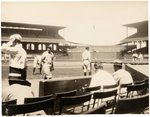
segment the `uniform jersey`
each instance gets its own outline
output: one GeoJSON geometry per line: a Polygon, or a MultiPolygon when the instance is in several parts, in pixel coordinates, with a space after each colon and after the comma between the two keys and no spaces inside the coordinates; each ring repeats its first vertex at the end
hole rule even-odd
{"type": "Polygon", "coordinates": [[[91,56],[90,51],[85,50],[82,54],[82,58],[83,62],[85,60],[87,60],[91,61],[91,56]]]}
{"type": "Polygon", "coordinates": [[[52,64],[51,63],[53,62],[54,54],[52,52],[50,53],[47,51],[45,51],[42,55],[42,59],[44,63],[52,64]]]}
{"type": "Polygon", "coordinates": [[[36,67],[39,68],[41,64],[41,62],[42,56],[39,55],[34,58],[33,67],[36,68],[36,67]]]}
{"type": "Polygon", "coordinates": [[[9,66],[14,68],[23,69],[24,69],[26,65],[26,61],[27,55],[26,51],[23,49],[21,44],[17,44],[16,46],[12,47],[8,44],[6,44],[2,46],[2,52],[7,53],[5,54],[10,54],[10,61],[9,66]]]}

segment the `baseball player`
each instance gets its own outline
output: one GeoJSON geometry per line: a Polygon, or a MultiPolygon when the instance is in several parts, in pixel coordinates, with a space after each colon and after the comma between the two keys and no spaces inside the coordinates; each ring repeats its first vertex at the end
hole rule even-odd
{"type": "Polygon", "coordinates": [[[42,55],[42,59],[41,59],[43,63],[43,70],[45,74],[45,78],[43,79],[51,79],[52,77],[52,72],[50,72],[54,70],[53,63],[54,55],[50,46],[47,48],[47,52],[46,50],[42,55]]]}
{"type": "Polygon", "coordinates": [[[22,48],[21,40],[22,42],[22,38],[20,34],[15,34],[11,35],[9,39],[11,40],[5,44],[1,47],[3,53],[8,54],[10,55],[9,68],[9,78],[17,78],[15,77],[19,78],[18,77],[25,80],[26,78],[26,73],[27,63],[26,65],[27,54],[23,47],[22,48]]]}
{"type": "Polygon", "coordinates": [[[83,68],[84,76],[88,75],[87,74],[88,71],[89,75],[91,75],[91,54],[89,50],[89,47],[86,47],[84,52],[82,54],[83,68]]]}
{"type": "Polygon", "coordinates": [[[38,68],[39,69],[39,73],[42,74],[41,71],[42,73],[42,64],[41,60],[42,56],[40,55],[36,55],[34,59],[33,66],[33,76],[35,73],[36,68],[38,68]]]}

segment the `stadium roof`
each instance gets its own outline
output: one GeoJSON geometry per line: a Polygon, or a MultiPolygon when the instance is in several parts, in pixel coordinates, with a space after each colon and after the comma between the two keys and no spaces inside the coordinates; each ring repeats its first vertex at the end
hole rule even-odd
{"type": "MultiPolygon", "coordinates": [[[[29,38],[23,37],[22,43],[23,42],[27,42],[40,43],[65,43],[63,44],[67,43],[67,41],[62,39],[56,39],[42,38],[29,38]]],[[[2,37],[2,40],[5,41],[9,41],[9,37],[2,37]]]]}
{"type": "Polygon", "coordinates": [[[137,28],[137,33],[134,34],[128,37],[127,37],[124,39],[120,41],[120,44],[133,42],[136,41],[144,41],[148,40],[148,21],[141,21],[143,22],[139,22],[130,24],[122,25],[124,26],[137,28]]]}
{"type": "Polygon", "coordinates": [[[54,26],[44,25],[35,24],[21,23],[7,22],[1,22],[1,26],[6,26],[11,27],[9,26],[14,27],[20,27],[31,28],[35,28],[39,29],[37,28],[42,29],[40,28],[45,29],[50,29],[55,30],[53,29],[59,30],[67,27],[58,26],[54,26]]]}
{"type": "Polygon", "coordinates": [[[147,26],[148,28],[148,21],[142,21],[140,22],[128,24],[122,25],[124,26],[137,28],[143,26],[147,26]]]}
{"type": "Polygon", "coordinates": [[[121,44],[126,43],[128,43],[136,41],[144,41],[148,40],[148,39],[147,35],[146,37],[141,37],[131,38],[127,38],[121,41],[121,44]]]}

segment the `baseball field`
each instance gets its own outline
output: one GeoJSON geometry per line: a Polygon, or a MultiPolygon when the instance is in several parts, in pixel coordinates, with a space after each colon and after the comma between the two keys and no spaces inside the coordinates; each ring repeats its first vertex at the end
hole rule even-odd
{"type": "MultiPolygon", "coordinates": [[[[54,65],[55,70],[52,72],[53,76],[53,78],[61,78],[68,77],[79,76],[83,76],[82,63],[83,62],[55,62],[54,65]]],[[[33,61],[29,61],[28,63],[27,74],[27,80],[29,80],[32,84],[32,88],[35,93],[35,95],[38,95],[39,85],[39,81],[44,79],[44,75],[43,71],[42,74],[38,74],[38,69],[36,70],[36,74],[34,75],[32,74],[33,68],[33,61]]],[[[2,66],[2,90],[8,86],[8,74],[9,72],[8,63],[3,63],[2,66]]],[[[112,64],[104,64],[104,69],[111,73],[113,73],[113,68],[112,64]]],[[[93,70],[92,68],[92,73],[94,73],[94,69],[92,65],[93,70]]]]}

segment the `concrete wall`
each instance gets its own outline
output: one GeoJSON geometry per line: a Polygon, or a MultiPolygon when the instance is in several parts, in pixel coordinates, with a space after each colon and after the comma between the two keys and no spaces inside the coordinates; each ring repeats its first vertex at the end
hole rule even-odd
{"type": "MultiPolygon", "coordinates": [[[[113,60],[119,58],[120,58],[120,54],[117,52],[91,52],[91,58],[93,59],[108,60],[113,60]]],[[[68,56],[56,55],[56,61],[59,60],[63,60],[67,59],[81,61],[82,59],[82,52],[70,52],[69,51],[68,56]]]]}
{"type": "MultiPolygon", "coordinates": [[[[129,65],[125,65],[125,69],[130,72],[132,76],[134,81],[138,81],[148,79],[150,77],[148,75],[143,73],[135,68],[134,67],[133,65],[132,67],[129,65]]],[[[142,65],[141,66],[142,68],[142,65]]]]}
{"type": "Polygon", "coordinates": [[[89,86],[91,79],[91,77],[89,76],[85,77],[83,76],[81,77],[76,77],[60,78],[52,79],[48,80],[44,80],[39,82],[39,96],[41,96],[53,94],[60,92],[64,92],[73,90],[77,90],[77,95],[79,95],[83,93],[83,92],[82,88],[88,86],[89,86]]]}

